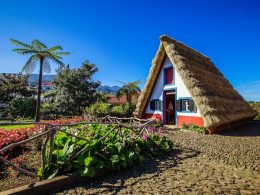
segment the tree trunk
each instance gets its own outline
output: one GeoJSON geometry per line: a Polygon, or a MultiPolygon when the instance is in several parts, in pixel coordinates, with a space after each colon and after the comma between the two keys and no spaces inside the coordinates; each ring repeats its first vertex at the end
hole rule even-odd
{"type": "Polygon", "coordinates": [[[37,100],[36,113],[35,118],[35,122],[39,122],[40,118],[40,111],[41,101],[41,97],[42,81],[42,76],[43,62],[44,58],[42,56],[40,59],[40,67],[39,76],[38,87],[37,100]]]}

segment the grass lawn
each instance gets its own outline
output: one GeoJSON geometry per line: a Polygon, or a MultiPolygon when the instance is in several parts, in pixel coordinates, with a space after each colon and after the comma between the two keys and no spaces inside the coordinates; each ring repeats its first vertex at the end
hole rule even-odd
{"type": "Polygon", "coordinates": [[[4,129],[9,130],[15,129],[26,128],[32,127],[35,125],[1,125],[0,123],[0,129],[4,129]]]}
{"type": "MultiPolygon", "coordinates": [[[[15,129],[26,128],[35,126],[31,124],[27,125],[29,124],[21,125],[14,125],[16,124],[12,125],[2,125],[1,123],[9,123],[12,121],[8,120],[1,120],[0,122],[0,129],[4,129],[9,130],[15,129]]],[[[33,122],[33,120],[31,119],[19,119],[14,122],[17,122],[25,123],[28,122],[33,122]]]]}

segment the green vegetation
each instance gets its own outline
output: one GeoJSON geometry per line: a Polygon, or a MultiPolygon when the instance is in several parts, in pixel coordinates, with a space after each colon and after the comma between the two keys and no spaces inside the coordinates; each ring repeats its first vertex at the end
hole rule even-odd
{"type": "Polygon", "coordinates": [[[18,97],[32,97],[33,94],[34,96],[35,91],[32,89],[27,87],[28,83],[28,79],[29,75],[22,75],[21,73],[17,74],[8,74],[2,73],[0,79],[0,102],[8,103],[9,102],[15,98],[18,97]]]}
{"type": "Polygon", "coordinates": [[[85,109],[85,114],[87,114],[98,117],[103,117],[108,115],[112,116],[121,117],[131,117],[134,110],[135,110],[135,106],[136,105],[127,103],[128,104],[122,105],[114,106],[108,103],[100,102],[98,102],[91,105],[85,109]]]}
{"type": "Polygon", "coordinates": [[[30,128],[34,126],[35,125],[9,125],[5,126],[7,125],[1,125],[0,123],[0,129],[10,130],[17,129],[30,128]]]}
{"type": "Polygon", "coordinates": [[[249,102],[249,103],[252,108],[258,112],[258,116],[254,119],[256,120],[260,120],[260,102],[249,102]]]}
{"type": "Polygon", "coordinates": [[[116,95],[117,97],[118,98],[123,97],[121,96],[126,95],[127,99],[127,101],[130,105],[132,102],[132,96],[136,94],[137,93],[141,92],[141,89],[137,86],[141,83],[139,80],[137,81],[126,83],[124,83],[124,84],[119,90],[116,95]]]}
{"type": "Polygon", "coordinates": [[[33,40],[31,44],[22,43],[22,42],[12,39],[10,40],[12,44],[18,47],[12,50],[18,53],[18,54],[25,55],[31,55],[31,56],[24,66],[22,70],[22,72],[31,73],[33,72],[35,68],[37,63],[39,62],[40,66],[39,73],[38,90],[37,99],[37,104],[36,111],[35,120],[37,123],[40,119],[41,95],[42,77],[43,71],[48,73],[51,71],[51,67],[49,61],[47,60],[50,60],[60,66],[64,66],[64,64],[61,60],[63,55],[67,55],[70,53],[66,52],[62,52],[62,48],[59,46],[54,46],[49,48],[44,44],[38,40],[33,40]]]}
{"type": "Polygon", "coordinates": [[[54,81],[54,90],[50,92],[45,96],[48,100],[49,106],[45,105],[45,109],[44,112],[51,113],[57,115],[73,116],[74,115],[81,115],[86,107],[94,103],[101,98],[102,100],[101,94],[96,94],[96,90],[100,83],[93,81],[93,75],[98,71],[97,67],[93,64],[89,63],[89,61],[85,61],[80,68],[76,69],[70,69],[68,66],[64,69],[59,71],[57,76],[54,81]]]}
{"type": "MultiPolygon", "coordinates": [[[[72,128],[63,128],[64,131],[76,134],[80,137],[82,137],[87,140],[81,140],[77,138],[69,136],[63,132],[59,132],[56,136],[54,142],[54,149],[52,153],[52,162],[49,167],[47,164],[44,170],[39,170],[38,174],[45,178],[49,178],[66,173],[71,173],[74,175],[78,175],[91,177],[95,176],[96,172],[100,170],[118,170],[133,166],[134,164],[143,162],[146,157],[150,157],[162,154],[169,151],[172,146],[172,142],[162,135],[161,129],[157,132],[153,129],[149,129],[149,134],[143,134],[143,136],[135,139],[130,129],[124,128],[121,129],[122,135],[111,130],[116,127],[113,125],[82,125],[72,128]],[[87,149],[73,160],[75,154],[83,149],[83,148],[87,149]],[[111,131],[106,138],[101,141],[98,140],[103,137],[110,131],[111,131]]],[[[48,158],[49,148],[49,144],[46,153],[46,159],[48,158]]]]}
{"type": "Polygon", "coordinates": [[[18,97],[10,101],[8,109],[10,114],[12,118],[33,118],[35,115],[36,104],[36,100],[34,98],[30,98],[18,97]]]}
{"type": "Polygon", "coordinates": [[[201,133],[206,134],[207,132],[206,128],[197,126],[198,125],[191,124],[193,123],[187,124],[183,123],[182,126],[182,128],[190,131],[201,133]]]}

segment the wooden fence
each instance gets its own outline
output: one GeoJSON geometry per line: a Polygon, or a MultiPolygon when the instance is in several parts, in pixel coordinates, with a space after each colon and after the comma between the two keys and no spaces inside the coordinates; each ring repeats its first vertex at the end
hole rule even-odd
{"type": "MultiPolygon", "coordinates": [[[[130,130],[133,134],[135,139],[141,136],[144,131],[149,134],[148,128],[155,125],[155,121],[151,119],[140,119],[132,117],[128,118],[122,118],[107,116],[99,118],[94,117],[89,115],[84,117],[82,122],[70,124],[51,124],[42,122],[34,123],[36,122],[15,123],[17,122],[7,123],[1,123],[1,125],[28,125],[30,124],[35,125],[39,125],[43,126],[43,131],[25,140],[5,146],[4,148],[0,149],[0,160],[13,167],[18,171],[24,174],[34,177],[39,177],[37,174],[20,167],[3,157],[2,155],[9,150],[37,139],[44,138],[41,148],[41,164],[42,170],[46,164],[50,165],[52,161],[52,155],[54,143],[55,136],[57,132],[62,132],[70,136],[75,137],[79,139],[87,141],[87,139],[83,137],[78,136],[72,133],[64,131],[62,127],[71,127],[80,125],[101,124],[105,125],[106,124],[114,124],[115,126],[110,130],[102,137],[97,141],[101,142],[103,140],[112,132],[116,133],[123,137],[121,130],[121,128],[126,128],[130,130]],[[45,159],[46,147],[49,142],[49,149],[47,158],[45,159]]],[[[70,158],[70,162],[82,153],[88,150],[88,146],[91,144],[86,144],[86,146],[79,151],[73,156],[70,158]]]]}

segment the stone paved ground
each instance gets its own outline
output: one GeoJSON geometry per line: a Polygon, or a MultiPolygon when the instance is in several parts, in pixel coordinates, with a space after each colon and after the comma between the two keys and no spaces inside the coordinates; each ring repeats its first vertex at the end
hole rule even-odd
{"type": "Polygon", "coordinates": [[[260,194],[260,181],[259,160],[260,156],[259,151],[260,146],[259,123],[254,123],[240,128],[241,133],[230,131],[225,133],[225,135],[202,135],[195,133],[180,131],[174,131],[167,134],[178,144],[168,156],[160,159],[151,159],[147,161],[141,166],[137,166],[127,171],[120,172],[111,174],[107,176],[101,177],[91,183],[81,184],[59,192],[56,194],[260,194]]]}
{"type": "Polygon", "coordinates": [[[234,166],[240,168],[245,168],[253,170],[260,171],[260,121],[253,121],[251,123],[232,130],[222,132],[218,135],[205,135],[197,133],[184,131],[168,131],[168,135],[174,142],[182,147],[191,148],[201,152],[203,156],[204,156],[211,160],[234,166]]]}

